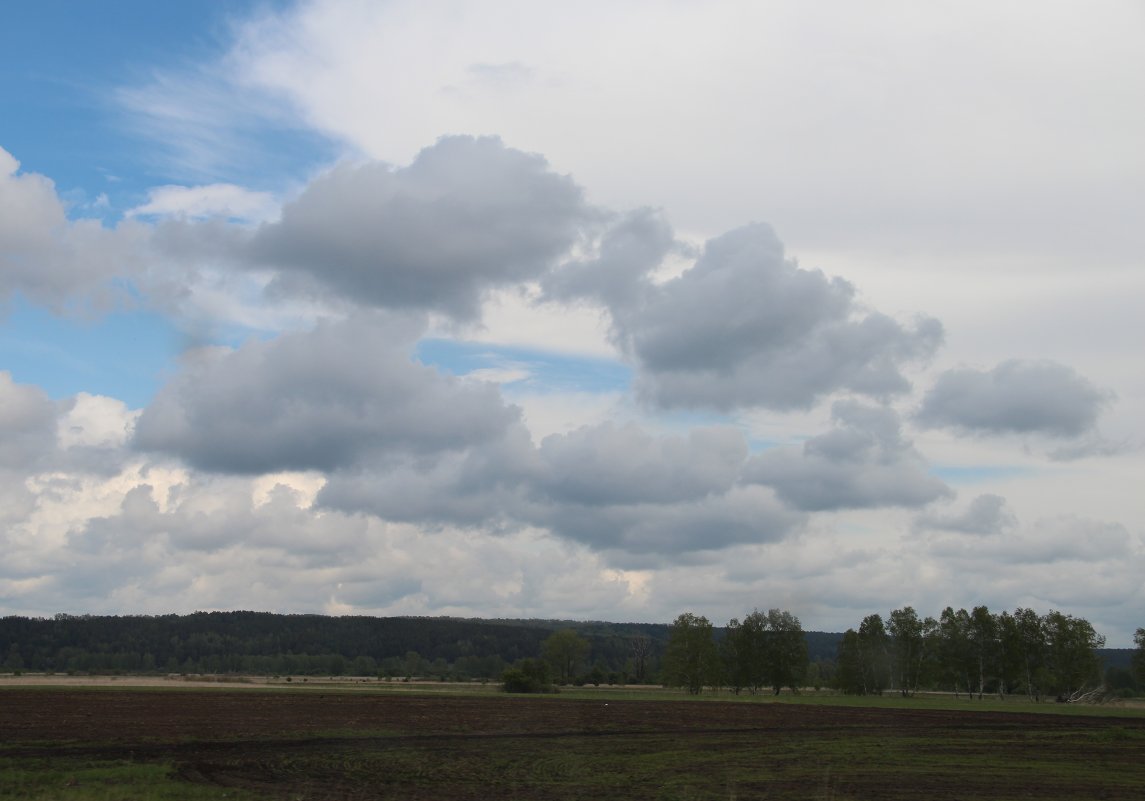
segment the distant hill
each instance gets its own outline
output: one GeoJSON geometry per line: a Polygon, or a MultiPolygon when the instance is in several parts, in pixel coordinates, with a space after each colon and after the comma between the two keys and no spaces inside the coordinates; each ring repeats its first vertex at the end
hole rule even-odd
{"type": "MultiPolygon", "coordinates": [[[[525,657],[539,657],[543,641],[556,629],[571,628],[591,643],[587,662],[610,674],[631,671],[634,639],[648,640],[649,667],[653,675],[669,638],[669,624],[533,619],[468,619],[449,617],[337,617],[238,611],[150,616],[58,615],[52,618],[0,617],[0,669],[67,672],[128,672],[385,675],[389,676],[498,677],[505,666],[525,657]]],[[[810,632],[807,636],[811,660],[833,658],[840,634],[810,632]]],[[[723,628],[716,628],[716,637],[723,638],[723,628]]]]}
{"type": "Polygon", "coordinates": [[[1135,649],[1115,649],[1103,648],[1096,651],[1097,655],[1101,658],[1106,669],[1111,667],[1123,669],[1131,669],[1132,659],[1135,649]]]}
{"type": "MultiPolygon", "coordinates": [[[[647,679],[654,678],[670,634],[669,624],[535,619],[473,619],[449,617],[340,617],[238,611],[150,616],[58,615],[52,618],[0,617],[0,670],[75,672],[130,672],[367,675],[399,678],[413,675],[446,678],[498,678],[506,666],[522,658],[540,656],[543,641],[556,629],[572,628],[591,644],[585,667],[598,666],[602,672],[632,679],[634,641],[644,637],[648,642],[647,679]]],[[[806,634],[809,656],[812,661],[834,661],[842,633],[812,632],[806,634]]],[[[1129,668],[1132,649],[1102,649],[1097,652],[1107,667],[1129,668]]],[[[715,628],[716,639],[723,639],[724,628],[715,628]]]]}

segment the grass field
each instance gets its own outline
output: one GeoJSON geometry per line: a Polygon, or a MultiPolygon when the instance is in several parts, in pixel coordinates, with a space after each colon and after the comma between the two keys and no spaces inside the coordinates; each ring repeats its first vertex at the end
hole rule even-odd
{"type": "Polygon", "coordinates": [[[182,799],[356,799],[756,799],[1145,799],[1145,710],[1121,707],[1087,707],[945,697],[860,699],[837,696],[689,699],[678,694],[644,689],[587,689],[551,697],[509,697],[479,687],[399,689],[382,685],[315,684],[305,690],[210,688],[185,684],[178,689],[107,686],[97,688],[16,686],[0,688],[0,799],[99,801],[182,799]]]}

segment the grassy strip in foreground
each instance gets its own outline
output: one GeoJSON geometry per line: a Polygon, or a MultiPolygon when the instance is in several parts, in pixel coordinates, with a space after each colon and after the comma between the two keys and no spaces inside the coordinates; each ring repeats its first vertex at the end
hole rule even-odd
{"type": "Polygon", "coordinates": [[[228,788],[194,784],[180,780],[175,775],[170,765],[116,760],[99,760],[62,755],[49,758],[0,759],[0,798],[24,801],[187,801],[254,801],[259,797],[228,788]]]}
{"type": "MultiPolygon", "coordinates": [[[[270,780],[292,798],[316,801],[332,790],[338,797],[394,799],[468,799],[476,797],[530,800],[622,798],[646,801],[693,801],[738,798],[816,799],[957,797],[963,799],[1078,799],[1085,798],[1138,799],[1145,788],[1140,762],[1142,743],[1138,736],[1106,739],[1087,732],[1064,735],[1047,731],[982,731],[964,737],[856,732],[796,732],[788,736],[765,738],[754,732],[720,732],[602,737],[477,739],[357,744],[350,742],[282,750],[273,754],[236,752],[213,758],[210,775],[236,780],[251,776],[270,780]]],[[[155,797],[177,799],[219,798],[187,794],[155,797]]]]}

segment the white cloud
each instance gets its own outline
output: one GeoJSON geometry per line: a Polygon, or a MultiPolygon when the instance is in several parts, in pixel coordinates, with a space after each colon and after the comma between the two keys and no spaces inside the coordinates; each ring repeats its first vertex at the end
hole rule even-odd
{"type": "Polygon", "coordinates": [[[273,195],[267,192],[252,191],[243,187],[226,183],[216,183],[202,186],[186,186],[170,185],[158,187],[149,190],[147,202],[125,212],[127,217],[163,217],[172,216],[199,219],[218,217],[251,223],[269,221],[278,217],[279,203],[273,195]]]}
{"type": "Polygon", "coordinates": [[[146,231],[134,223],[125,223],[114,229],[105,229],[95,220],[70,220],[51,180],[39,174],[19,172],[19,164],[13,156],[0,147],[0,302],[18,293],[60,311],[70,304],[84,306],[106,306],[123,294],[113,284],[113,279],[131,278],[142,271],[146,260],[141,250],[146,244],[146,231]]]}

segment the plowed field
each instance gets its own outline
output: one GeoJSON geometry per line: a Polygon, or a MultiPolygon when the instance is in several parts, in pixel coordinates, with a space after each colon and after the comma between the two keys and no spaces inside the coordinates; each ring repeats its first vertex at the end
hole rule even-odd
{"type": "Polygon", "coordinates": [[[0,691],[0,760],[127,760],[167,763],[182,781],[241,788],[282,799],[749,799],[872,799],[1145,798],[1145,719],[847,707],[777,703],[567,700],[562,698],[413,696],[347,693],[229,691],[27,690],[0,691]]]}

